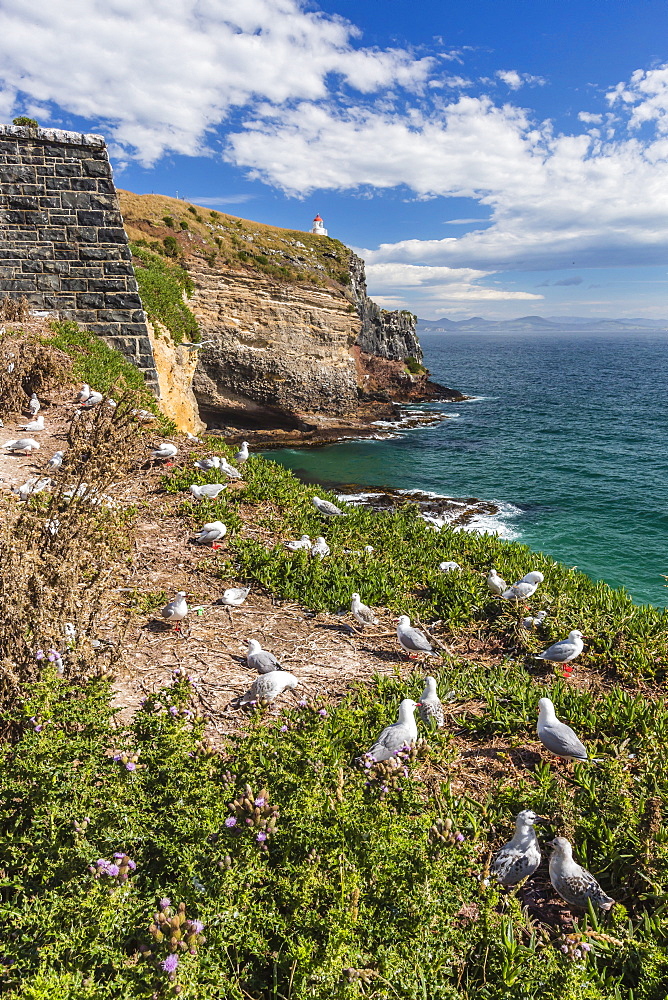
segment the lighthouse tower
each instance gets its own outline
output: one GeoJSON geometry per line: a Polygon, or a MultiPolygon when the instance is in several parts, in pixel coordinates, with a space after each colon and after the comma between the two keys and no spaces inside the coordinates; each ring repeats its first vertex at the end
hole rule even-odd
{"type": "Polygon", "coordinates": [[[318,213],[314,218],[312,227],[310,232],[315,235],[324,236],[328,236],[328,231],[324,226],[324,222],[318,213]]]}

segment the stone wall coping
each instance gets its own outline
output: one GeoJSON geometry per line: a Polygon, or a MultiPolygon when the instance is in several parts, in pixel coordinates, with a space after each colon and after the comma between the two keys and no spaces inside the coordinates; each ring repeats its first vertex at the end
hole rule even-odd
{"type": "Polygon", "coordinates": [[[4,124],[0,124],[0,137],[35,140],[66,145],[91,146],[102,148],[106,145],[104,136],[95,134],[88,134],[55,129],[39,128],[35,129],[28,126],[19,126],[4,124]]]}

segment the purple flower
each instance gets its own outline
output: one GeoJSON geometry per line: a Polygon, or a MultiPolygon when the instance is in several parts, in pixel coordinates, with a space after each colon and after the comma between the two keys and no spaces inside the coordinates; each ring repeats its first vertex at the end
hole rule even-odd
{"type": "Polygon", "coordinates": [[[326,710],[327,709],[322,708],[324,709],[319,710],[318,715],[322,718],[326,718],[328,714],[326,710]]]}
{"type": "Polygon", "coordinates": [[[204,922],[197,920],[191,922],[191,926],[194,933],[199,934],[201,933],[204,927],[204,922]]]}
{"type": "Polygon", "coordinates": [[[170,954],[161,964],[161,968],[166,972],[171,974],[171,973],[175,972],[179,962],[177,954],[170,954]]]}
{"type": "Polygon", "coordinates": [[[57,651],[51,648],[48,652],[48,658],[50,662],[54,662],[61,658],[61,654],[57,651]]]}
{"type": "Polygon", "coordinates": [[[232,828],[236,826],[237,824],[237,819],[234,817],[228,817],[225,821],[224,825],[228,828],[232,828]]]}
{"type": "Polygon", "coordinates": [[[465,838],[463,834],[459,831],[455,836],[455,841],[459,842],[459,843],[463,842],[465,838]]]}
{"type": "Polygon", "coordinates": [[[118,876],[120,869],[118,865],[114,864],[108,864],[105,870],[105,873],[113,877],[118,876]]]}
{"type": "Polygon", "coordinates": [[[298,702],[298,707],[302,708],[306,707],[307,703],[307,699],[303,698],[298,702]]]}
{"type": "Polygon", "coordinates": [[[169,713],[173,716],[178,716],[179,712],[179,709],[175,706],[171,706],[169,710],[169,713]]]}
{"type": "Polygon", "coordinates": [[[284,725],[280,727],[280,731],[283,732],[287,732],[288,730],[288,726],[286,725],[284,725]]]}
{"type": "Polygon", "coordinates": [[[36,659],[39,660],[43,659],[45,655],[44,651],[40,649],[40,650],[37,651],[36,655],[36,659]]]}
{"type": "Polygon", "coordinates": [[[98,860],[94,863],[100,868],[104,868],[110,864],[109,860],[103,859],[96,859],[98,860]]]}
{"type": "Polygon", "coordinates": [[[125,766],[127,770],[132,772],[132,771],[136,770],[136,763],[132,761],[128,761],[125,766]]]}
{"type": "Polygon", "coordinates": [[[116,859],[120,859],[126,856],[121,852],[115,852],[112,856],[116,859]]]}
{"type": "Polygon", "coordinates": [[[576,949],[574,953],[574,957],[577,959],[583,958],[582,957],[582,952],[579,950],[581,949],[576,949]]]}
{"type": "Polygon", "coordinates": [[[171,900],[167,897],[162,897],[159,902],[159,906],[161,910],[164,910],[171,906],[171,900]]]}
{"type": "Polygon", "coordinates": [[[585,942],[580,945],[581,950],[586,953],[592,950],[592,946],[588,943],[585,942]]]}
{"type": "Polygon", "coordinates": [[[266,832],[262,831],[260,831],[257,835],[256,840],[261,843],[267,840],[267,836],[266,832]]]}
{"type": "Polygon", "coordinates": [[[568,946],[564,943],[560,948],[561,952],[565,954],[568,954],[569,950],[568,946]]]}
{"type": "Polygon", "coordinates": [[[38,725],[34,726],[34,731],[37,733],[41,732],[43,728],[43,725],[39,724],[41,725],[38,725]]]}
{"type": "Polygon", "coordinates": [[[128,868],[133,871],[136,869],[136,864],[133,860],[128,858],[126,862],[128,868]]]}
{"type": "Polygon", "coordinates": [[[263,807],[265,805],[266,801],[265,797],[261,796],[254,800],[254,805],[259,808],[263,807]]]}

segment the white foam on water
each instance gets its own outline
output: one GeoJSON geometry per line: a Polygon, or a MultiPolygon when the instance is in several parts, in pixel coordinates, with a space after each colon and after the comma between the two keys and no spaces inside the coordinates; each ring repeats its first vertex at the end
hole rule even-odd
{"type": "Polygon", "coordinates": [[[482,534],[492,534],[506,540],[514,540],[520,536],[520,532],[512,522],[523,513],[520,509],[509,503],[500,503],[498,513],[492,514],[482,512],[474,514],[473,518],[467,523],[463,525],[455,525],[454,530],[459,531],[474,532],[482,534]]]}
{"type": "Polygon", "coordinates": [[[362,492],[364,493],[352,494],[337,494],[337,499],[343,501],[350,503],[358,503],[362,504],[366,501],[384,495],[382,492],[362,492]]]}

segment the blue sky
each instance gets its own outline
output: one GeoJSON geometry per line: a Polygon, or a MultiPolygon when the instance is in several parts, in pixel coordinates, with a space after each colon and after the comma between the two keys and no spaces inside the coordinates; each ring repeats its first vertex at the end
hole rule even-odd
{"type": "Polygon", "coordinates": [[[0,0],[0,121],[30,112],[44,125],[99,132],[107,137],[119,187],[178,196],[249,218],[293,228],[307,228],[318,211],[331,232],[366,257],[369,290],[387,308],[409,308],[424,316],[508,318],[525,314],[668,318],[668,5],[654,0],[469,0],[465,3],[395,0],[325,0],[318,5],[289,0],[73,0],[51,5],[39,0],[0,0]]]}

